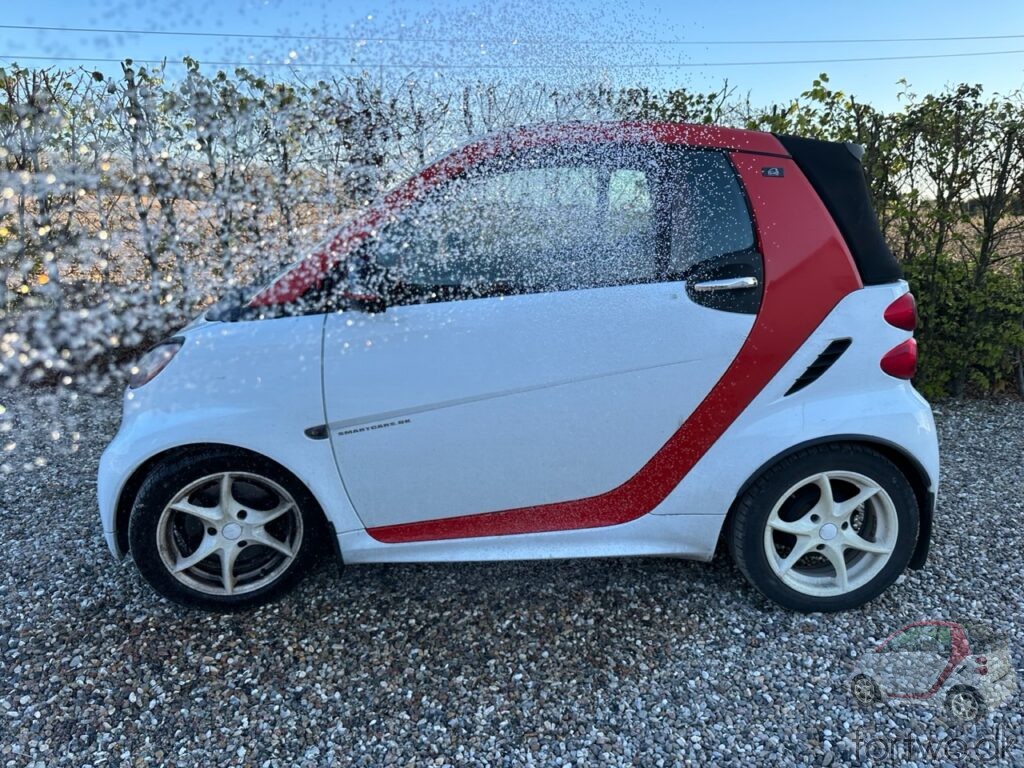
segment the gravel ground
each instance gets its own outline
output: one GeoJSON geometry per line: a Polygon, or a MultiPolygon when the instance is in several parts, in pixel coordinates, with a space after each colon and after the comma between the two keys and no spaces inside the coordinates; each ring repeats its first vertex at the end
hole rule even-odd
{"type": "Polygon", "coordinates": [[[840,615],[800,616],[768,604],[749,588],[724,556],[709,565],[659,559],[465,565],[321,567],[287,599],[248,614],[224,616],[185,611],[154,596],[129,563],[115,564],[102,542],[94,502],[94,475],[99,452],[117,427],[117,398],[85,395],[76,401],[4,392],[0,429],[0,526],[5,540],[0,575],[0,765],[383,765],[804,764],[968,763],[1024,764],[1024,722],[1018,697],[969,730],[948,725],[922,707],[860,709],[848,694],[848,670],[855,657],[908,621],[923,618],[984,619],[1009,636],[1017,670],[1022,662],[1024,514],[1024,404],[1018,402],[945,404],[938,411],[945,473],[931,561],[865,609],[840,615]]]}

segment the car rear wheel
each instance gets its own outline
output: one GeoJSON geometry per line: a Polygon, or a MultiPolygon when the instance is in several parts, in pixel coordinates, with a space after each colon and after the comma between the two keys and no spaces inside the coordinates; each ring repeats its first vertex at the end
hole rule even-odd
{"type": "Polygon", "coordinates": [[[161,594],[181,604],[217,610],[233,610],[269,602],[294,583],[315,556],[323,525],[318,506],[305,488],[273,463],[252,455],[216,452],[183,457],[156,465],[141,487],[130,517],[129,536],[132,555],[142,575],[161,594]]]}
{"type": "Polygon", "coordinates": [[[742,573],[763,594],[784,606],[803,612],[830,612],[858,607],[883,593],[906,568],[915,546],[919,525],[919,509],[914,491],[900,469],[881,454],[859,445],[830,445],[811,448],[787,458],[764,473],[740,498],[730,519],[729,546],[742,573]]]}
{"type": "Polygon", "coordinates": [[[958,687],[950,691],[945,700],[945,706],[949,717],[959,724],[972,723],[983,718],[986,712],[984,702],[976,691],[967,687],[958,687]]]}

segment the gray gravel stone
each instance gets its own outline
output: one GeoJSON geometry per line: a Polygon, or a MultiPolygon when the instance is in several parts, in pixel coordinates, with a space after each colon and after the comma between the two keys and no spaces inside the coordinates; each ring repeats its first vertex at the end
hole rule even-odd
{"type": "Polygon", "coordinates": [[[116,396],[3,392],[0,417],[0,519],[4,548],[0,573],[0,765],[397,765],[732,765],[963,764],[980,760],[926,752],[959,736],[969,745],[990,736],[1002,746],[995,764],[1024,765],[1024,725],[1019,698],[995,711],[983,725],[964,730],[919,707],[859,709],[848,693],[847,671],[855,658],[908,621],[924,618],[984,619],[1010,637],[1016,668],[1024,668],[1019,645],[1023,621],[1024,407],[1020,401],[943,404],[938,410],[945,473],[930,562],[863,610],[837,615],[800,616],[769,604],[748,587],[725,556],[705,565],[662,559],[492,564],[320,567],[289,598],[247,614],[221,616],[185,611],[156,597],[128,563],[116,564],[105,550],[95,509],[95,469],[99,453],[116,428],[119,406],[116,396]]]}

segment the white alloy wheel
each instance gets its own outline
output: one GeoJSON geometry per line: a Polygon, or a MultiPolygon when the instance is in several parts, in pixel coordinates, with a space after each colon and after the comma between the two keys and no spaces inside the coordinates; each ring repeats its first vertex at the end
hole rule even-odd
{"type": "Polygon", "coordinates": [[[949,715],[958,723],[971,723],[981,718],[983,711],[981,702],[974,691],[964,688],[957,688],[950,693],[945,701],[949,715]]]}
{"type": "Polygon", "coordinates": [[[886,566],[896,546],[899,530],[899,522],[894,503],[884,488],[867,476],[851,471],[826,471],[808,477],[791,486],[776,503],[768,517],[764,532],[764,549],[771,569],[784,584],[801,593],[817,597],[837,596],[859,589],[872,581],[886,566]]]}
{"type": "Polygon", "coordinates": [[[156,527],[157,546],[161,560],[169,573],[186,587],[208,595],[231,596],[256,591],[273,583],[288,570],[301,548],[303,535],[303,521],[296,502],[284,488],[268,478],[250,472],[218,472],[191,482],[179,491],[163,509],[156,527]]]}

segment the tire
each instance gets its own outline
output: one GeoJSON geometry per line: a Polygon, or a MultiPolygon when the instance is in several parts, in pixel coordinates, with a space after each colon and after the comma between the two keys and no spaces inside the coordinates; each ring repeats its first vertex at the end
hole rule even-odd
{"type": "Polygon", "coordinates": [[[877,684],[869,676],[862,674],[857,674],[851,681],[851,693],[854,699],[862,706],[870,706],[881,700],[881,693],[877,684]]]}
{"type": "Polygon", "coordinates": [[[216,611],[234,611],[268,603],[286,592],[322,553],[328,527],[314,498],[300,482],[272,462],[259,456],[225,449],[204,451],[168,459],[154,466],[139,489],[129,520],[130,552],[142,576],[160,594],[181,605],[216,611]]]}
{"type": "Polygon", "coordinates": [[[944,707],[947,717],[956,724],[969,724],[978,722],[986,716],[987,709],[980,695],[972,688],[965,686],[959,686],[952,689],[947,695],[944,702],[944,707]]]}
{"type": "Polygon", "coordinates": [[[914,551],[920,524],[920,510],[911,483],[896,465],[869,447],[847,444],[815,446],[785,458],[762,474],[738,499],[729,521],[728,542],[733,558],[746,579],[765,596],[783,606],[801,612],[833,612],[860,607],[888,589],[906,568],[914,551]]]}

